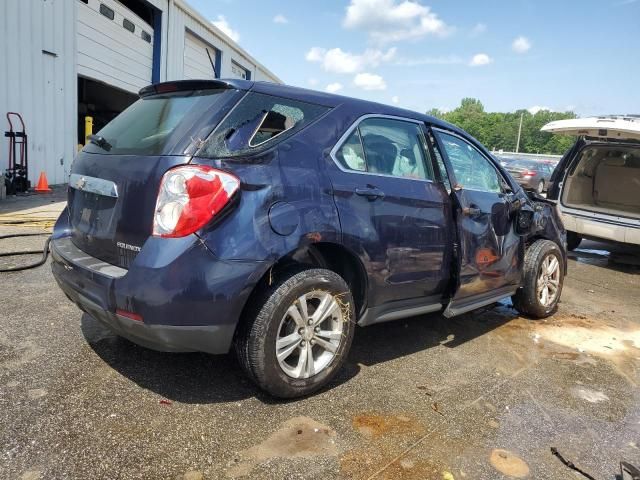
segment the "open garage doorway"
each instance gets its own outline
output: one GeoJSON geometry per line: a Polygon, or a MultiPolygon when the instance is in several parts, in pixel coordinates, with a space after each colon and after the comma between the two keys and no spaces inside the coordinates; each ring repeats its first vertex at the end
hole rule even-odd
{"type": "Polygon", "coordinates": [[[139,98],[137,95],[124,91],[101,82],[78,76],[78,144],[84,144],[85,140],[85,120],[87,116],[92,117],[93,121],[93,133],[97,132],[116,116],[139,98]]]}

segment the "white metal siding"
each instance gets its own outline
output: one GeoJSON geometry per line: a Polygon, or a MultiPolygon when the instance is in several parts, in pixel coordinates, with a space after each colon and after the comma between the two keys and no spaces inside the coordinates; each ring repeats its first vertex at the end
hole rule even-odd
{"type": "Polygon", "coordinates": [[[30,179],[35,184],[41,171],[45,171],[50,184],[66,182],[70,166],[76,152],[77,79],[75,67],[76,38],[75,34],[76,12],[76,1],[60,0],[35,1],[29,0],[1,0],[0,5],[0,171],[8,167],[8,139],[4,137],[4,131],[9,130],[4,113],[15,110],[23,115],[27,127],[30,179]],[[44,54],[43,50],[50,52],[57,56],[44,54]]]}
{"type": "MultiPolygon", "coordinates": [[[[50,184],[66,183],[71,164],[76,153],[77,139],[77,80],[78,74],[101,80],[112,86],[131,91],[136,91],[151,81],[153,46],[140,39],[140,27],[153,36],[153,29],[114,0],[103,1],[117,13],[114,22],[98,13],[98,0],[89,0],[96,10],[95,15],[107,22],[104,28],[86,30],[92,25],[91,21],[77,19],[81,8],[90,8],[79,0],[0,0],[0,172],[8,166],[8,140],[3,134],[8,128],[5,116],[6,111],[16,111],[23,115],[27,127],[30,170],[30,179],[34,185],[41,171],[45,171],[50,184]],[[104,44],[114,40],[113,28],[118,28],[118,45],[109,44],[116,53],[99,53],[93,48],[104,49],[104,44]],[[132,33],[122,28],[122,15],[135,23],[137,32],[132,33]],[[44,50],[54,55],[45,54],[44,50]]],[[[184,50],[187,31],[191,31],[222,52],[221,77],[231,77],[231,64],[234,60],[251,71],[252,80],[281,81],[263,66],[181,0],[148,0],[162,12],[161,80],[184,79],[184,50]]]]}
{"type": "Polygon", "coordinates": [[[279,79],[268,71],[234,42],[194,11],[186,4],[180,0],[174,0],[170,3],[168,35],[167,39],[166,80],[185,79],[190,72],[185,72],[185,62],[181,51],[179,56],[176,51],[181,47],[186,45],[186,36],[192,32],[208,44],[221,51],[221,67],[220,78],[238,77],[232,73],[232,62],[236,62],[250,71],[252,80],[261,80],[282,83],[279,79]]]}
{"type": "Polygon", "coordinates": [[[187,31],[185,35],[184,42],[183,71],[183,78],[188,79],[211,79],[215,78],[211,62],[212,60],[215,66],[216,50],[212,46],[205,43],[200,39],[191,33],[187,31]],[[211,56],[210,60],[206,49],[208,49],[211,56]]]}
{"type": "Polygon", "coordinates": [[[143,87],[151,83],[153,60],[153,29],[132,12],[114,0],[88,0],[88,4],[74,0],[78,10],[77,34],[78,38],[78,74],[104,82],[124,90],[136,93],[143,87]],[[113,21],[99,12],[101,2],[116,13],[113,21]],[[134,23],[135,31],[131,32],[123,27],[124,18],[134,23]],[[151,44],[141,38],[142,29],[150,34],[152,38],[151,44]]]}

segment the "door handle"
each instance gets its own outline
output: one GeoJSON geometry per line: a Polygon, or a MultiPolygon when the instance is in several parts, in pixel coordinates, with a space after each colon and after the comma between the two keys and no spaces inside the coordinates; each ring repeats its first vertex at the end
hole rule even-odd
{"type": "Polygon", "coordinates": [[[354,190],[357,195],[367,197],[368,201],[373,201],[379,198],[384,198],[384,192],[379,189],[375,187],[369,187],[363,188],[359,187],[354,190]]]}
{"type": "Polygon", "coordinates": [[[462,213],[467,216],[471,217],[475,217],[481,215],[482,211],[476,205],[472,204],[471,205],[462,209],[462,213]]]}

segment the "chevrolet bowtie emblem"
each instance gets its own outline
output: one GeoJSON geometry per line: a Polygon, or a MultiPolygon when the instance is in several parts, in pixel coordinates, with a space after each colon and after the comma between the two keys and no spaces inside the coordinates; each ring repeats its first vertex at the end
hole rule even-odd
{"type": "Polygon", "coordinates": [[[83,177],[78,180],[76,185],[79,190],[82,190],[86,184],[86,180],[85,177],[83,177]]]}

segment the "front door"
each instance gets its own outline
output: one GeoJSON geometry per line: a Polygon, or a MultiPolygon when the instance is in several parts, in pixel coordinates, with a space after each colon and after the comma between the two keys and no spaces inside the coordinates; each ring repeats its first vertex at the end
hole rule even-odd
{"type": "Polygon", "coordinates": [[[468,141],[453,133],[434,129],[438,146],[447,162],[452,184],[452,195],[457,207],[454,215],[458,234],[458,274],[456,290],[444,315],[453,316],[492,303],[515,292],[520,283],[524,250],[522,240],[515,232],[510,210],[508,185],[490,159],[468,141]]]}
{"type": "Polygon", "coordinates": [[[431,297],[442,294],[450,274],[451,253],[450,210],[447,192],[440,183],[434,181],[433,166],[426,147],[423,125],[415,121],[393,117],[368,116],[353,125],[333,150],[327,164],[341,226],[344,245],[358,254],[367,271],[369,280],[368,307],[377,307],[392,304],[399,308],[410,308],[433,301],[431,297]]]}

